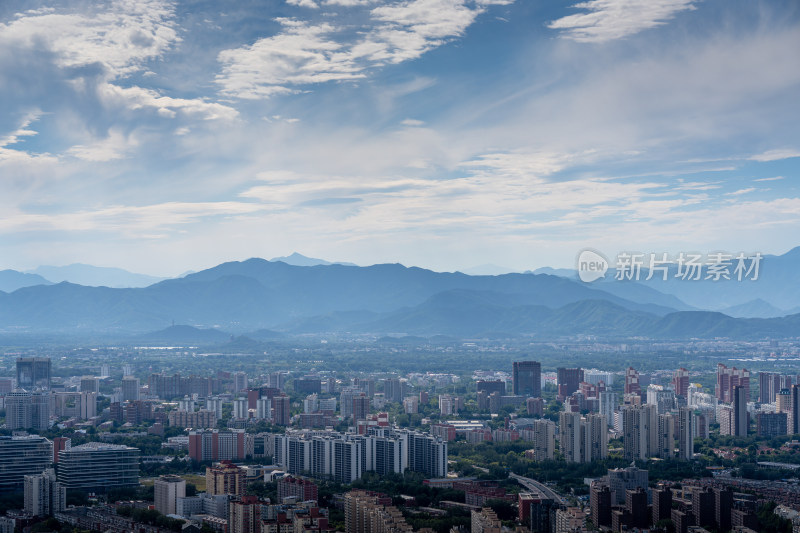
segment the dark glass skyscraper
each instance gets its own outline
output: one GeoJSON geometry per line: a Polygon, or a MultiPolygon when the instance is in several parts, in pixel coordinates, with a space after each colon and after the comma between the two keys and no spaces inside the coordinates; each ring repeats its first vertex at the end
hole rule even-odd
{"type": "Polygon", "coordinates": [[[520,362],[513,362],[513,369],[512,373],[513,381],[513,394],[531,397],[541,397],[541,364],[537,361],[522,361],[520,362]]]}
{"type": "Polygon", "coordinates": [[[17,387],[29,390],[36,388],[49,389],[51,382],[51,362],[50,358],[44,357],[23,357],[16,360],[17,380],[17,387]]]}

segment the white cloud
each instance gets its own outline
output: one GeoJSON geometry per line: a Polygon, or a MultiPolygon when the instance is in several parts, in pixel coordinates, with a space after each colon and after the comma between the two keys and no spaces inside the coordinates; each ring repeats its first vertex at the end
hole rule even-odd
{"type": "Polygon", "coordinates": [[[749,187],[747,188],[741,189],[727,193],[725,194],[728,196],[739,196],[743,195],[748,194],[757,190],[757,189],[753,187],[749,187]]]}
{"type": "Polygon", "coordinates": [[[287,4],[296,6],[300,7],[304,7],[312,9],[318,9],[319,5],[313,0],[286,0],[287,4]]]}
{"type": "Polygon", "coordinates": [[[159,56],[171,46],[180,40],[173,21],[174,7],[173,2],[162,0],[150,0],[134,1],[116,0],[106,5],[108,9],[89,12],[60,13],[53,9],[26,12],[7,24],[0,24],[0,42],[22,42],[32,47],[44,42],[54,53],[60,66],[67,67],[102,64],[113,78],[124,76],[140,69],[145,61],[159,56]]]}
{"type": "Polygon", "coordinates": [[[793,149],[775,149],[751,156],[747,159],[760,162],[768,162],[800,157],[800,151],[793,149]]]}
{"type": "Polygon", "coordinates": [[[294,19],[279,19],[285,30],[275,36],[258,40],[252,46],[220,52],[219,59],[224,65],[222,73],[216,79],[223,87],[223,94],[253,99],[296,91],[291,86],[331,81],[352,80],[364,77],[352,56],[343,50],[343,45],[328,37],[336,30],[330,23],[313,25],[294,19]]]}
{"type": "Polygon", "coordinates": [[[136,86],[125,88],[112,84],[106,84],[99,87],[100,95],[107,103],[118,102],[133,110],[144,108],[153,108],[159,115],[170,118],[175,117],[178,111],[191,115],[196,115],[208,120],[222,119],[231,120],[238,116],[238,112],[235,108],[221,104],[207,101],[201,98],[189,99],[174,98],[161,95],[154,90],[142,88],[136,86]]]}
{"type": "Polygon", "coordinates": [[[6,24],[0,24],[0,45],[37,49],[44,45],[53,56],[57,67],[66,68],[101,66],[103,70],[97,79],[78,75],[70,80],[77,93],[89,93],[94,89],[107,100],[113,100],[135,110],[144,107],[156,108],[162,116],[172,117],[176,109],[208,119],[231,118],[238,114],[233,108],[199,99],[177,99],[164,96],[153,90],[135,86],[123,87],[123,79],[137,72],[153,74],[145,68],[148,62],[160,58],[181,41],[174,19],[174,2],[167,0],[115,0],[90,11],[82,11],[76,8],[69,12],[46,9],[25,12],[6,24]]]}
{"type": "Polygon", "coordinates": [[[86,145],[76,145],[67,150],[68,154],[85,161],[98,162],[104,162],[121,159],[127,156],[130,151],[139,144],[135,137],[124,135],[120,130],[112,129],[106,138],[86,145]]]}
{"type": "Polygon", "coordinates": [[[123,232],[126,236],[140,237],[143,232],[151,232],[166,231],[210,217],[221,216],[239,216],[251,214],[264,208],[250,202],[222,202],[167,202],[158,204],[138,206],[120,205],[104,207],[99,209],[85,210],[54,214],[27,213],[17,210],[7,213],[0,222],[0,232],[5,233],[23,231],[68,231],[85,232],[89,231],[108,232],[123,232]]]}
{"type": "MultiPolygon", "coordinates": [[[[296,92],[301,86],[334,81],[351,81],[364,78],[369,69],[411,60],[462,35],[489,3],[470,0],[408,0],[360,11],[366,30],[353,32],[351,26],[339,26],[329,22],[318,23],[286,18],[276,19],[283,25],[283,31],[273,36],[259,39],[253,45],[221,51],[218,56],[223,69],[216,79],[225,95],[248,99],[267,98],[274,95],[296,92]]],[[[330,4],[367,7],[371,2],[357,2],[349,0],[335,0],[330,4]]]]}
{"type": "Polygon", "coordinates": [[[550,23],[549,28],[563,31],[563,36],[579,42],[603,42],[623,38],[663,24],[682,11],[693,9],[694,0],[590,0],[573,5],[573,7],[587,12],[562,17],[550,23]]]}
{"type": "Polygon", "coordinates": [[[375,3],[380,0],[324,0],[324,5],[329,6],[340,6],[347,7],[364,6],[370,4],[375,3]]]}
{"type": "Polygon", "coordinates": [[[784,179],[784,177],[782,176],[777,176],[775,177],[771,177],[755,179],[754,181],[757,182],[764,182],[775,181],[784,179]]]}
{"type": "Polygon", "coordinates": [[[37,135],[37,131],[30,129],[31,124],[37,120],[38,120],[41,114],[38,110],[27,114],[22,120],[18,128],[12,132],[3,137],[0,137],[0,148],[4,148],[11,144],[15,144],[21,141],[23,137],[29,137],[37,135]]]}

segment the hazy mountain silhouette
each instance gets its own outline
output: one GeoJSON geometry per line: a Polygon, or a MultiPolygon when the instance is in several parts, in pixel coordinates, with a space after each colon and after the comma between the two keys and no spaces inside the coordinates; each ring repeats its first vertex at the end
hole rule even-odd
{"type": "Polygon", "coordinates": [[[86,286],[120,288],[128,288],[145,287],[166,279],[143,274],[133,273],[120,268],[108,267],[99,267],[91,265],[77,263],[65,266],[40,266],[28,273],[37,274],[54,283],[67,282],[86,286]]]}
{"type": "MultiPolygon", "coordinates": [[[[268,340],[285,333],[321,333],[334,331],[376,334],[465,337],[508,334],[548,337],[584,334],[612,337],[641,336],[659,338],[797,336],[798,316],[775,319],[738,319],[718,313],[683,311],[683,302],[643,285],[621,283],[587,284],[553,275],[513,274],[494,276],[470,276],[460,273],[443,273],[395,264],[362,267],[343,265],[296,266],[259,259],[230,262],[176,279],[170,279],[142,288],[87,287],[70,283],[24,287],[12,293],[0,293],[0,332],[52,332],[127,335],[163,329],[168,323],[186,324],[221,335],[246,335],[249,342],[268,340]],[[617,294],[604,290],[610,285],[617,294]]],[[[159,334],[165,341],[171,338],[167,329],[159,334]]]]}
{"type": "Polygon", "coordinates": [[[9,269],[0,271],[0,291],[7,292],[12,292],[20,288],[38,285],[52,285],[51,281],[39,275],[35,274],[25,273],[9,269]]]}

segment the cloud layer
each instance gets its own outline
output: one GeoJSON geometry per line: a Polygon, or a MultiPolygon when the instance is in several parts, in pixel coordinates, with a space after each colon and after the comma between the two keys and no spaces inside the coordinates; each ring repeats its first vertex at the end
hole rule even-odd
{"type": "Polygon", "coordinates": [[[592,0],[566,5],[506,0],[268,0],[257,10],[244,3],[195,2],[191,9],[170,0],[36,3],[17,1],[0,14],[0,254],[10,259],[4,268],[80,262],[109,263],[165,276],[235,258],[286,255],[296,250],[318,257],[363,263],[395,261],[450,270],[489,262],[519,269],[571,264],[575,251],[588,245],[612,253],[622,247],[654,251],[750,249],[779,253],[797,244],[793,230],[800,221],[798,99],[800,76],[795,50],[800,49],[800,14],[791,2],[656,0],[592,0]]]}

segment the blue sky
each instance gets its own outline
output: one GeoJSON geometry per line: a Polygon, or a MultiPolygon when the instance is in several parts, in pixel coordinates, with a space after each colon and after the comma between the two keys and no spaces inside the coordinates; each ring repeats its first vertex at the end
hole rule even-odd
{"type": "Polygon", "coordinates": [[[19,269],[82,262],[167,276],[247,257],[273,257],[293,252],[361,264],[396,262],[450,271],[491,262],[519,270],[572,265],[578,250],[589,246],[612,255],[621,249],[648,252],[713,251],[782,253],[799,244],[800,212],[800,4],[794,1],[680,0],[327,0],[193,1],[144,0],[36,2],[11,0],[0,5],[0,267],[19,269]]]}

